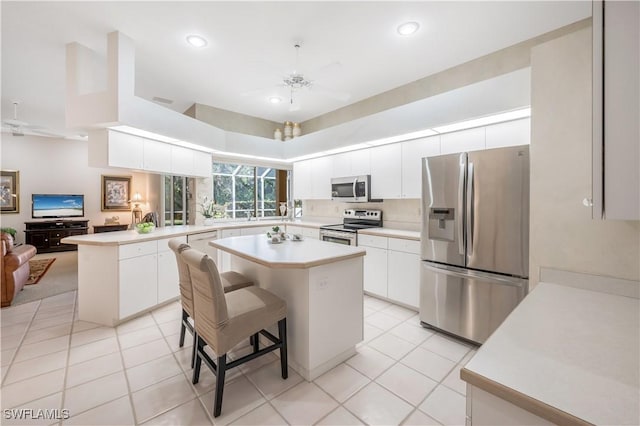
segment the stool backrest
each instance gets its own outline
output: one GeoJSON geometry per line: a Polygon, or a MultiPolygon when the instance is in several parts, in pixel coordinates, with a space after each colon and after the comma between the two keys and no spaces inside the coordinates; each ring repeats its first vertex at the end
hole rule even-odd
{"type": "Polygon", "coordinates": [[[184,250],[180,255],[189,268],[193,290],[195,327],[198,334],[202,335],[213,348],[217,350],[218,330],[226,324],[228,317],[227,305],[223,285],[216,264],[208,255],[195,249],[184,250]]]}
{"type": "Polygon", "coordinates": [[[192,284],[189,269],[187,265],[181,257],[180,254],[186,250],[192,249],[188,244],[182,243],[180,239],[171,239],[168,243],[170,249],[174,252],[176,259],[178,269],[181,300],[183,308],[189,316],[193,317],[194,312],[193,305],[193,295],[192,284]]]}

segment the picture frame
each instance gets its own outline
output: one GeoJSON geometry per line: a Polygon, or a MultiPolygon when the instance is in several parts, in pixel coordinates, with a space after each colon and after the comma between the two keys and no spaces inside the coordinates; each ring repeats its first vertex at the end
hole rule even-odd
{"type": "Polygon", "coordinates": [[[2,170],[0,173],[0,213],[4,214],[7,213],[19,213],[19,207],[20,203],[19,196],[19,171],[15,170],[2,170]]]}
{"type": "Polygon", "coordinates": [[[102,201],[101,210],[104,211],[130,211],[131,187],[132,176],[114,176],[102,175],[101,196],[102,201]]]}

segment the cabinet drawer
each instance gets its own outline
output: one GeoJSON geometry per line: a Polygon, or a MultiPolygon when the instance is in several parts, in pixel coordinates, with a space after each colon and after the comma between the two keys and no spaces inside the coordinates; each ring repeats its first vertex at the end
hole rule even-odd
{"type": "Polygon", "coordinates": [[[358,234],[358,246],[366,246],[380,248],[387,249],[388,245],[388,237],[383,237],[368,235],[364,235],[358,234]]]}
{"type": "Polygon", "coordinates": [[[221,238],[231,237],[236,236],[240,236],[241,234],[241,229],[237,228],[239,229],[225,229],[221,230],[221,238]]]}
{"type": "Polygon", "coordinates": [[[391,250],[403,252],[416,254],[420,254],[420,241],[411,240],[403,239],[389,238],[388,245],[389,250],[391,250]]]}
{"type": "Polygon", "coordinates": [[[188,236],[188,244],[191,244],[192,242],[201,241],[209,241],[214,240],[218,238],[218,231],[216,230],[217,231],[212,231],[195,234],[192,234],[188,236]]]}
{"type": "Polygon", "coordinates": [[[168,245],[168,242],[173,239],[177,239],[178,240],[182,243],[187,243],[187,237],[185,236],[179,236],[181,237],[165,238],[161,239],[157,241],[157,252],[160,253],[171,251],[171,250],[168,245]]]}
{"type": "Polygon", "coordinates": [[[145,255],[153,254],[157,253],[157,241],[148,241],[146,242],[137,243],[131,244],[126,244],[119,247],[119,259],[125,259],[145,255]]]}

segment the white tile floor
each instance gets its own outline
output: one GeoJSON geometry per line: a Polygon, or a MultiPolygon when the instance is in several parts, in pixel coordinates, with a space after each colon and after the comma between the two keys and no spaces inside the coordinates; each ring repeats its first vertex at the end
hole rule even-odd
{"type": "MultiPolygon", "coordinates": [[[[225,389],[222,415],[214,420],[211,416],[215,378],[205,366],[199,383],[194,386],[191,381],[189,338],[184,348],[178,346],[181,307],[176,302],[113,329],[76,320],[76,292],[72,292],[1,310],[1,335],[2,408],[68,409],[71,417],[61,423],[36,421],[31,424],[98,424],[263,425],[296,424],[348,425],[352,424],[465,425],[465,385],[459,378],[459,369],[473,356],[474,348],[447,337],[420,327],[418,317],[414,312],[365,295],[365,341],[358,346],[358,354],[312,382],[306,382],[291,369],[288,380],[280,379],[279,362],[274,354],[259,358],[229,373],[225,389]]],[[[2,424],[29,424],[4,419],[2,424]]],[[[251,349],[242,346],[234,352],[241,354],[251,349]]]]}

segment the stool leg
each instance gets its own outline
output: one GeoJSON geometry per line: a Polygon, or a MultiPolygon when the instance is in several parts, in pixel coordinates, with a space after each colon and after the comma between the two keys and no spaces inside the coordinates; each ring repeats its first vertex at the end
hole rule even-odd
{"type": "Polygon", "coordinates": [[[195,363],[192,380],[192,384],[197,384],[199,380],[200,371],[202,360],[200,355],[200,351],[203,344],[203,340],[198,336],[196,335],[194,344],[197,348],[196,353],[195,363]]]}
{"type": "Polygon", "coordinates": [[[252,336],[252,338],[253,352],[255,353],[259,351],[259,333],[257,333],[252,336]]]}
{"type": "Polygon", "coordinates": [[[185,333],[186,329],[185,322],[187,321],[188,315],[184,309],[182,309],[182,319],[181,323],[180,334],[179,347],[183,347],[185,338],[185,333]]]}
{"type": "Polygon", "coordinates": [[[197,355],[197,339],[198,341],[197,334],[197,333],[194,329],[193,334],[193,344],[192,353],[191,364],[191,368],[194,368],[195,364],[195,360],[197,355]]]}
{"type": "Polygon", "coordinates": [[[279,337],[282,343],[280,350],[281,368],[281,373],[283,380],[288,378],[287,339],[286,322],[286,317],[278,322],[279,337]]]}
{"type": "Polygon", "coordinates": [[[223,396],[225,376],[226,370],[226,354],[225,354],[217,358],[216,383],[215,395],[214,408],[214,417],[220,416],[221,412],[221,408],[223,396]]]}

